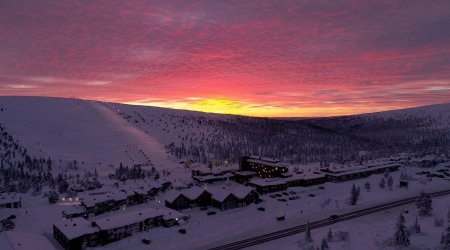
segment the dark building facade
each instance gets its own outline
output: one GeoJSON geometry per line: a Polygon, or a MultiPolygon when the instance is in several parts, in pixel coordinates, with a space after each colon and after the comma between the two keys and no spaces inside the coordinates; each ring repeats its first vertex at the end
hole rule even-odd
{"type": "Polygon", "coordinates": [[[281,177],[283,173],[287,173],[289,168],[288,164],[278,159],[274,158],[269,158],[258,156],[245,155],[247,156],[240,156],[239,163],[239,171],[251,171],[256,172],[256,175],[261,178],[268,178],[281,177]]]}

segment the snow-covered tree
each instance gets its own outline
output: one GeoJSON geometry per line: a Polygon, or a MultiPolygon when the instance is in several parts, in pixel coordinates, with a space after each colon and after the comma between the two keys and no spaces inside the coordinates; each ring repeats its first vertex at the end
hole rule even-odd
{"type": "Polygon", "coordinates": [[[328,242],[326,238],[324,237],[326,236],[324,236],[321,243],[321,250],[324,250],[329,249],[328,242]]]}
{"type": "Polygon", "coordinates": [[[440,245],[441,243],[441,249],[449,250],[450,248],[450,226],[448,226],[445,233],[443,232],[441,236],[440,245]]]}
{"type": "Polygon", "coordinates": [[[364,185],[364,188],[368,191],[366,192],[370,192],[371,186],[369,182],[367,181],[364,185]]]}
{"type": "Polygon", "coordinates": [[[447,214],[447,220],[450,224],[450,206],[447,214]]]}
{"type": "Polygon", "coordinates": [[[383,177],[382,177],[379,183],[379,187],[381,188],[385,188],[385,181],[383,177]]]}
{"type": "Polygon", "coordinates": [[[406,173],[401,172],[400,179],[401,180],[408,180],[408,177],[406,173]]]}
{"type": "Polygon", "coordinates": [[[386,168],[384,173],[384,177],[387,178],[388,178],[388,177],[390,174],[390,170],[387,168],[386,168]]]}
{"type": "Polygon", "coordinates": [[[424,216],[428,216],[431,214],[431,210],[433,210],[432,205],[432,201],[429,195],[429,194],[424,191],[422,191],[419,198],[416,201],[416,206],[419,210],[419,215],[424,216]]]}
{"type": "Polygon", "coordinates": [[[329,228],[327,235],[327,241],[330,242],[333,240],[333,234],[331,228],[329,228]]]}
{"type": "Polygon", "coordinates": [[[306,244],[307,243],[313,242],[312,236],[311,234],[311,230],[309,221],[308,219],[306,226],[305,232],[305,236],[304,240],[306,244]]]}
{"type": "Polygon", "coordinates": [[[59,196],[57,192],[53,191],[49,191],[48,196],[49,202],[54,204],[55,203],[59,200],[59,196]]]}
{"type": "Polygon", "coordinates": [[[392,190],[393,183],[393,179],[392,176],[389,176],[387,180],[387,185],[390,191],[391,190],[392,190]]]}
{"type": "Polygon", "coordinates": [[[356,205],[357,202],[359,198],[359,193],[360,193],[356,187],[354,183],[353,184],[351,189],[351,193],[350,196],[347,201],[349,205],[356,205]]]}
{"type": "Polygon", "coordinates": [[[420,233],[420,223],[419,225],[418,220],[417,215],[414,223],[414,225],[413,229],[414,227],[414,232],[416,233],[420,233]]]}
{"type": "Polygon", "coordinates": [[[398,220],[396,224],[396,230],[394,235],[393,242],[394,245],[405,246],[409,246],[410,244],[409,236],[410,238],[410,232],[408,231],[407,230],[404,224],[405,224],[405,219],[402,213],[401,212],[398,220]]]}

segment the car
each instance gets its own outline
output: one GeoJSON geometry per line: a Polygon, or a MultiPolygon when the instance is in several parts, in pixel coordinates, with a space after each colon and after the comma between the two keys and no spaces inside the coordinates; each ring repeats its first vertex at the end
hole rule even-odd
{"type": "Polygon", "coordinates": [[[287,199],[291,200],[295,200],[297,198],[294,197],[290,197],[287,199]]]}
{"type": "Polygon", "coordinates": [[[294,191],[289,191],[290,194],[296,194],[296,192],[294,191]]]}
{"type": "Polygon", "coordinates": [[[282,197],[282,195],[280,194],[275,194],[276,197],[282,197]]]}
{"type": "Polygon", "coordinates": [[[206,213],[208,214],[206,215],[213,215],[217,213],[215,211],[211,211],[206,213]]]}
{"type": "Polygon", "coordinates": [[[310,197],[315,197],[315,194],[309,194],[310,197]]]}
{"type": "Polygon", "coordinates": [[[283,202],[287,202],[287,200],[285,199],[278,199],[278,200],[283,202]]]}
{"type": "Polygon", "coordinates": [[[150,244],[152,242],[150,240],[146,239],[142,239],[142,242],[146,244],[150,244]]]}
{"type": "Polygon", "coordinates": [[[317,187],[320,189],[325,189],[325,187],[321,186],[317,187]]]}
{"type": "Polygon", "coordinates": [[[328,218],[331,220],[334,220],[338,218],[338,215],[332,215],[328,218]]]}
{"type": "Polygon", "coordinates": [[[184,229],[180,229],[178,230],[181,234],[185,234],[186,232],[186,230],[184,229]]]}
{"type": "Polygon", "coordinates": [[[257,209],[260,211],[265,211],[265,208],[263,207],[258,207],[257,209]]]}
{"type": "Polygon", "coordinates": [[[270,198],[275,198],[277,196],[273,195],[269,195],[270,198]]]}
{"type": "Polygon", "coordinates": [[[5,220],[1,220],[0,223],[2,224],[6,224],[11,223],[11,220],[9,219],[3,219],[5,220]]]}
{"type": "Polygon", "coordinates": [[[285,220],[285,216],[283,215],[284,216],[280,216],[276,217],[276,220],[281,221],[281,220],[285,220]]]}
{"type": "Polygon", "coordinates": [[[282,192],[283,195],[288,196],[289,196],[289,193],[285,192],[282,192]]]}
{"type": "Polygon", "coordinates": [[[205,207],[201,207],[200,210],[203,211],[208,209],[208,208],[204,206],[205,207]]]}
{"type": "Polygon", "coordinates": [[[10,220],[12,219],[15,219],[17,217],[14,215],[10,215],[10,216],[6,218],[10,220]]]}

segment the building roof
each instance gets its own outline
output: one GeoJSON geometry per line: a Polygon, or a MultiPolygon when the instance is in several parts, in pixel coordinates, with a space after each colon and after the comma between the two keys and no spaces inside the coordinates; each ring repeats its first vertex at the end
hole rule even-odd
{"type": "Polygon", "coordinates": [[[0,204],[4,204],[9,203],[19,202],[21,198],[21,196],[15,195],[0,194],[0,204]]]}
{"type": "Polygon", "coordinates": [[[232,194],[230,190],[222,189],[216,189],[211,193],[213,193],[212,198],[213,199],[220,202],[223,202],[228,196],[232,194]]]}
{"type": "Polygon", "coordinates": [[[227,173],[222,175],[217,176],[213,175],[203,176],[194,176],[191,178],[197,179],[197,180],[202,182],[205,181],[220,179],[223,179],[228,177],[232,177],[235,176],[231,173],[227,173]]]}
{"type": "Polygon", "coordinates": [[[33,233],[26,233],[11,231],[6,231],[0,234],[0,249],[5,250],[56,250],[56,249],[45,236],[33,233]]]}
{"type": "Polygon", "coordinates": [[[237,187],[236,189],[232,191],[233,194],[240,199],[244,199],[253,189],[252,187],[246,186],[240,185],[242,186],[237,187]]]}
{"type": "Polygon", "coordinates": [[[82,213],[86,212],[86,208],[82,206],[63,206],[65,207],[63,211],[68,215],[71,214],[75,214],[82,213]]]}
{"type": "Polygon", "coordinates": [[[234,175],[246,176],[250,176],[250,177],[255,175],[258,173],[251,171],[239,171],[241,172],[236,171],[235,173],[234,171],[234,175]]]}
{"type": "Polygon", "coordinates": [[[385,164],[379,165],[381,164],[375,165],[365,165],[365,167],[364,168],[348,169],[347,171],[343,171],[332,173],[325,173],[328,175],[337,177],[339,176],[343,176],[357,173],[361,173],[375,170],[380,169],[385,169],[387,168],[401,166],[397,163],[387,163],[389,164],[385,164]]]}
{"type": "Polygon", "coordinates": [[[195,200],[196,199],[204,192],[210,192],[205,189],[200,187],[194,187],[187,189],[182,192],[184,196],[185,196],[191,200],[195,200]]]}
{"type": "Polygon", "coordinates": [[[101,230],[105,230],[117,228],[136,223],[138,223],[150,218],[155,218],[162,215],[165,220],[178,218],[187,217],[187,215],[172,209],[166,208],[160,208],[156,209],[152,208],[147,208],[145,209],[130,212],[126,212],[116,213],[114,215],[104,218],[95,221],[97,225],[101,230]]]}
{"type": "Polygon", "coordinates": [[[265,165],[273,167],[284,167],[288,166],[288,164],[284,162],[278,161],[269,161],[261,159],[257,159],[249,158],[251,159],[247,159],[247,162],[255,163],[258,164],[265,165]]]}
{"type": "Polygon", "coordinates": [[[62,220],[53,224],[70,240],[71,240],[84,235],[87,234],[91,234],[99,231],[97,227],[92,227],[92,223],[82,218],[78,217],[79,218],[74,218],[66,220],[62,220]]]}
{"type": "Polygon", "coordinates": [[[252,180],[251,180],[248,182],[259,186],[274,186],[279,185],[286,184],[286,179],[270,178],[272,179],[259,179],[260,178],[252,180]]]}
{"type": "Polygon", "coordinates": [[[117,201],[122,200],[126,200],[127,198],[127,194],[118,190],[117,189],[115,193],[108,193],[100,195],[93,195],[86,198],[85,199],[83,202],[87,207],[93,207],[98,203],[107,201],[112,200],[117,201]]]}
{"type": "Polygon", "coordinates": [[[167,202],[173,203],[175,200],[176,199],[181,195],[183,194],[179,191],[175,189],[168,191],[164,198],[167,202]]]}

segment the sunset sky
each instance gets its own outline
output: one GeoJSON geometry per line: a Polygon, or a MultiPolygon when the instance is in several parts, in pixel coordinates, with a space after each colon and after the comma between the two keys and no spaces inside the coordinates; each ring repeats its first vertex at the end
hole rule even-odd
{"type": "Polygon", "coordinates": [[[0,95],[71,97],[124,103],[256,116],[327,116],[370,112],[439,103],[450,103],[450,1],[334,1],[290,1],[286,0],[250,1],[241,0],[169,1],[56,0],[41,1],[1,0],[0,5],[0,95]]]}

